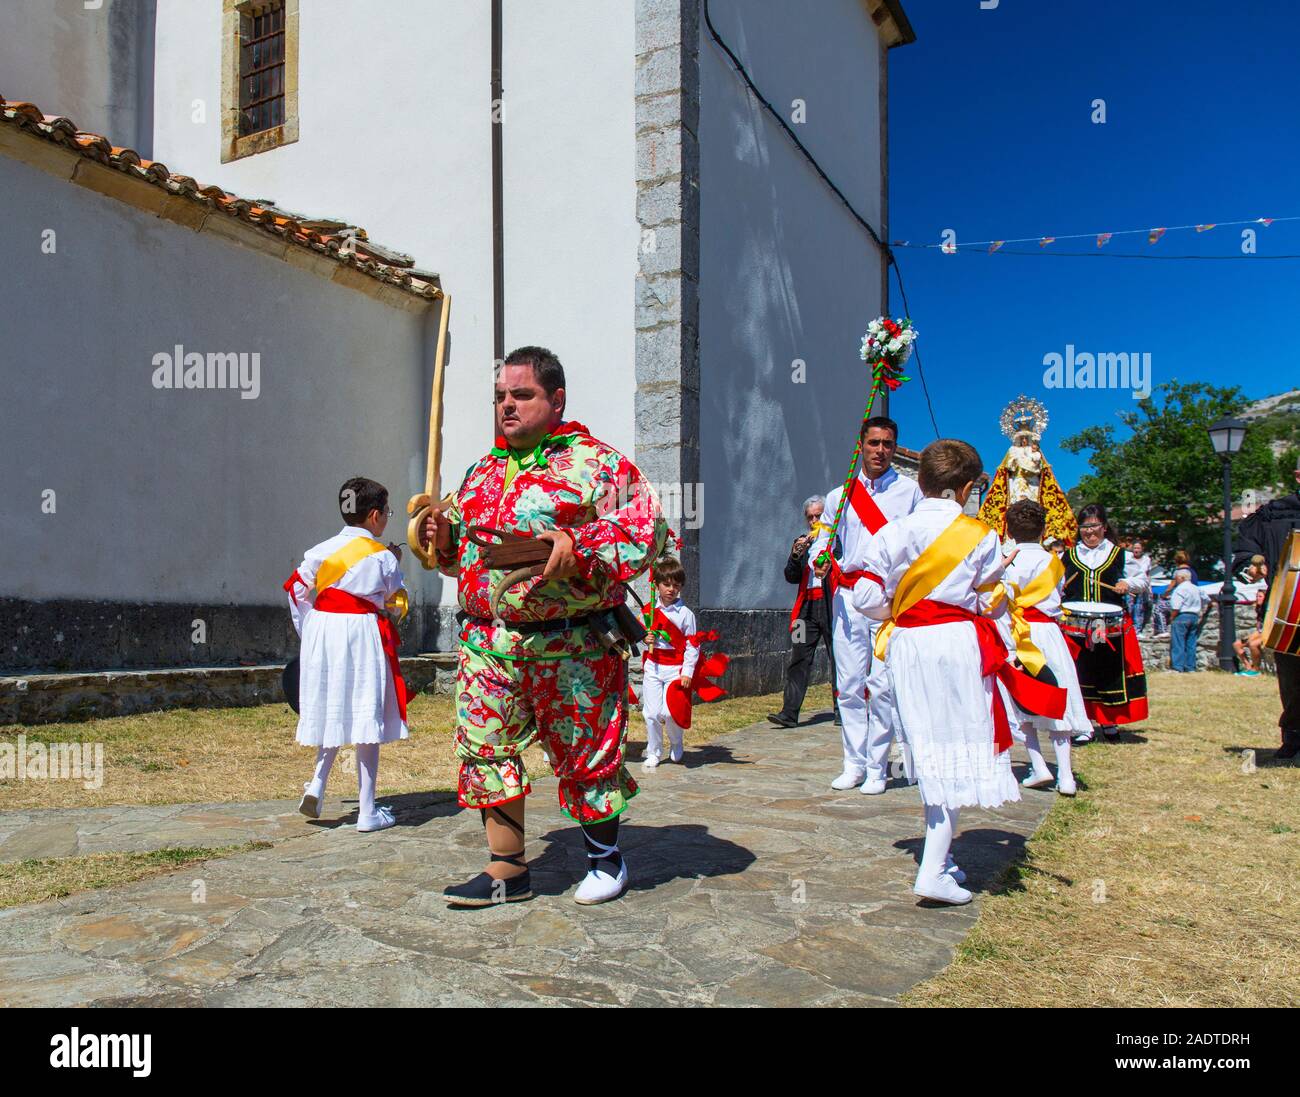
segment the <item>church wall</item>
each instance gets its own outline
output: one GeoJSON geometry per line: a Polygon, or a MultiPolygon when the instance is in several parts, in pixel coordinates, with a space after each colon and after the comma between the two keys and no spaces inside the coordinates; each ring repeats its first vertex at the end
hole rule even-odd
{"type": "MultiPolygon", "coordinates": [[[[788,647],[788,612],[795,592],[781,573],[792,540],[802,527],[800,504],[842,482],[868,390],[858,352],[861,335],[882,306],[880,252],[746,87],[702,24],[700,34],[700,411],[704,525],[700,528],[701,594],[706,621],[728,637],[729,650],[739,652],[732,678],[736,689],[778,688],[788,647]]],[[[766,97],[791,120],[794,100],[803,100],[806,119],[792,127],[868,220],[879,227],[882,210],[881,87],[884,51],[865,8],[858,0],[834,0],[818,6],[816,18],[792,20],[777,0],[714,0],[713,22],[766,97]]]]}
{"type": "MultiPolygon", "coordinates": [[[[306,548],[340,528],[335,492],[346,477],[367,474],[390,486],[396,512],[387,537],[404,541],[405,455],[424,448],[424,366],[432,353],[428,317],[437,311],[412,298],[418,312],[391,305],[207,232],[197,232],[0,154],[0,187],[8,215],[0,221],[0,249],[15,276],[7,281],[4,373],[11,383],[0,407],[0,436],[8,485],[0,504],[8,550],[0,581],[0,666],[11,670],[272,661],[296,646],[280,587],[306,548]],[[258,354],[257,397],[245,400],[238,389],[155,388],[156,354],[187,351],[258,354]],[[53,254],[41,250],[46,229],[55,231],[53,254]],[[203,621],[206,643],[193,643],[194,622],[203,621]]],[[[435,600],[442,582],[419,572],[413,583],[435,600]]]]}

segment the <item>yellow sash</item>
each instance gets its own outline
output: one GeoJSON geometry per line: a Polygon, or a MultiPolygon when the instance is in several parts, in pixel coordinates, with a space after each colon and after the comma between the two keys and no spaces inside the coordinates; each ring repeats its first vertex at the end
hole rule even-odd
{"type": "Polygon", "coordinates": [[[1059,584],[1064,574],[1064,569],[1059,559],[1052,554],[1048,567],[1023,588],[1011,601],[1012,630],[1017,658],[1026,671],[1036,677],[1045,665],[1044,657],[1031,638],[1030,622],[1025,619],[1024,611],[1044,600],[1059,584]]]}
{"type": "Polygon", "coordinates": [[[891,608],[891,619],[885,622],[878,631],[874,652],[876,658],[885,658],[889,637],[895,627],[894,622],[920,601],[928,597],[978,545],[993,530],[978,519],[961,514],[918,556],[899,582],[891,608]]]}
{"type": "MultiPolygon", "coordinates": [[[[318,593],[337,582],[351,567],[367,557],[387,550],[386,546],[369,537],[355,537],[324,560],[316,573],[315,588],[318,593]]],[[[397,614],[399,620],[405,619],[409,611],[408,596],[405,588],[401,588],[386,600],[385,604],[389,612],[397,614]]]]}

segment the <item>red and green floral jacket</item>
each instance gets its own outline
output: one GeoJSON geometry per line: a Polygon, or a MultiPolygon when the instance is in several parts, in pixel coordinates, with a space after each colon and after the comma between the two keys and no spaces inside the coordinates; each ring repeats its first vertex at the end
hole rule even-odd
{"type": "Polygon", "coordinates": [[[521,635],[508,625],[577,616],[624,604],[627,583],[648,569],[664,547],[669,531],[654,489],[627,457],[591,436],[583,424],[566,421],[534,450],[533,464],[516,472],[508,486],[504,486],[508,452],[504,439],[498,437],[496,447],[469,469],[454,497],[450,513],[457,566],[442,570],[459,576],[459,604],[468,616],[460,641],[474,648],[519,658],[561,658],[593,649],[585,629],[521,635]],[[505,627],[491,625],[490,597],[503,572],[488,569],[481,559],[482,549],[468,538],[468,526],[483,526],[525,534],[558,528],[571,532],[579,576],[545,581],[538,576],[510,586],[500,600],[498,610],[505,627]]]}

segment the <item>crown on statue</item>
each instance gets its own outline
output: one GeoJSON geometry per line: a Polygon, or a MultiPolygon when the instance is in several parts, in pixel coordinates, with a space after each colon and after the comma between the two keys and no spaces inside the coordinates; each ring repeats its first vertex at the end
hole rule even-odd
{"type": "Polygon", "coordinates": [[[1035,440],[1040,439],[1048,424],[1049,418],[1047,410],[1043,404],[1036,399],[1020,395],[1003,409],[1000,421],[1001,429],[1005,436],[1014,441],[1017,435],[1026,434],[1035,440]]]}

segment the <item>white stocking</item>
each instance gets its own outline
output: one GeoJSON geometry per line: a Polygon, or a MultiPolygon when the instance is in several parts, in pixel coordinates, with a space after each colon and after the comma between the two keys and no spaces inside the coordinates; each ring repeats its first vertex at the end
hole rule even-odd
{"type": "Polygon", "coordinates": [[[357,744],[355,749],[358,777],[359,799],[359,819],[369,819],[375,815],[375,795],[379,755],[379,743],[357,744]]]}
{"type": "Polygon", "coordinates": [[[926,836],[917,880],[935,880],[944,872],[952,841],[957,825],[958,809],[950,809],[942,805],[924,804],[926,836]]]}
{"type": "Polygon", "coordinates": [[[305,789],[305,793],[318,799],[322,798],[332,766],[338,752],[338,747],[320,747],[318,753],[315,770],[312,778],[305,789]]]}
{"type": "Polygon", "coordinates": [[[1021,729],[1025,737],[1025,745],[1033,770],[1033,775],[1037,777],[1050,776],[1050,771],[1043,756],[1038,738],[1036,729],[1032,723],[1022,724],[1021,729]]]}
{"type": "Polygon", "coordinates": [[[1067,786],[1073,779],[1071,757],[1071,741],[1068,735],[1060,736],[1053,736],[1052,738],[1058,772],[1058,782],[1064,781],[1067,786]]]}

